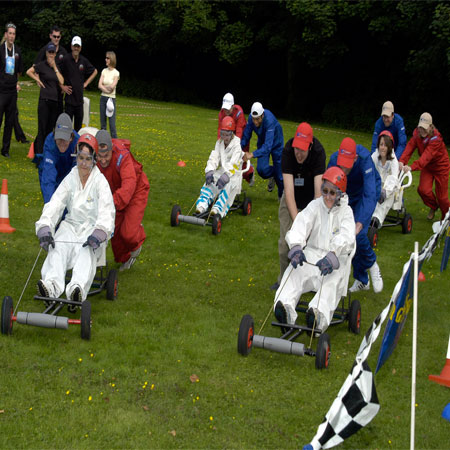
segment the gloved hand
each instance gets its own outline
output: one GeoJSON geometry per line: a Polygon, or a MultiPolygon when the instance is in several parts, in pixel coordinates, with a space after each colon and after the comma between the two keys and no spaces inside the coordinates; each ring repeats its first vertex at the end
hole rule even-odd
{"type": "Polygon", "coordinates": [[[306,263],[306,257],[300,245],[295,245],[297,246],[292,247],[288,254],[288,257],[291,261],[291,263],[295,270],[299,264],[301,267],[305,261],[306,263]]]}
{"type": "Polygon", "coordinates": [[[40,247],[44,249],[44,250],[48,252],[49,248],[51,245],[54,249],[55,247],[55,242],[50,230],[49,226],[45,226],[40,228],[37,232],[37,236],[39,240],[40,247]]]}
{"type": "Polygon", "coordinates": [[[98,248],[102,242],[106,240],[107,235],[104,231],[99,229],[95,229],[90,236],[89,235],[86,241],[83,245],[83,247],[85,247],[89,245],[94,250],[98,248]]]}
{"type": "Polygon", "coordinates": [[[214,171],[211,170],[205,174],[205,184],[208,185],[212,183],[214,179],[214,171]]]}
{"type": "Polygon", "coordinates": [[[337,269],[341,266],[340,265],[339,261],[334,252],[328,252],[326,256],[318,261],[317,260],[316,266],[320,269],[321,273],[321,275],[326,275],[330,274],[334,271],[333,270],[337,269]]]}
{"type": "Polygon", "coordinates": [[[219,190],[222,190],[229,181],[229,176],[225,173],[223,173],[218,180],[216,184],[219,190]]]}
{"type": "Polygon", "coordinates": [[[385,201],[386,197],[386,190],[384,189],[382,189],[380,195],[380,199],[379,197],[378,203],[382,204],[385,201]]]}

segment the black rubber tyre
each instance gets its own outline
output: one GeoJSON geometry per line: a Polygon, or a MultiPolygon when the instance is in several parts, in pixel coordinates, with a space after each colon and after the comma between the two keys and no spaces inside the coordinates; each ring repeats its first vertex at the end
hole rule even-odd
{"type": "Polygon", "coordinates": [[[250,215],[252,211],[252,202],[250,198],[248,197],[246,197],[243,202],[242,208],[244,217],[245,216],[250,215]]]}
{"type": "Polygon", "coordinates": [[[174,205],[172,209],[171,216],[171,226],[174,227],[179,225],[180,223],[178,217],[181,213],[181,207],[178,205],[174,205]]]}
{"type": "Polygon", "coordinates": [[[316,354],[315,363],[316,369],[328,368],[330,355],[331,351],[330,340],[328,333],[322,333],[319,338],[316,350],[316,354]]]}
{"type": "Polygon", "coordinates": [[[350,305],[350,307],[348,315],[348,326],[349,330],[355,334],[360,334],[361,316],[361,306],[359,301],[357,300],[353,300],[350,305]]]}
{"type": "Polygon", "coordinates": [[[82,303],[81,312],[81,338],[86,340],[90,340],[91,332],[91,306],[90,302],[87,300],[82,303]]]}
{"type": "Polygon", "coordinates": [[[106,298],[109,300],[116,300],[118,293],[118,273],[116,269],[111,269],[108,274],[105,287],[106,287],[106,298]]]}
{"type": "Polygon", "coordinates": [[[12,335],[13,320],[12,322],[13,312],[13,301],[11,297],[5,296],[2,303],[1,324],[1,333],[7,335],[12,335]]]}
{"type": "Polygon", "coordinates": [[[221,215],[217,214],[213,216],[212,225],[212,232],[215,236],[216,235],[220,234],[222,225],[222,221],[220,216],[221,215]]]}
{"type": "Polygon", "coordinates": [[[241,321],[239,329],[238,337],[238,341],[237,348],[239,353],[244,356],[247,356],[250,352],[252,348],[252,344],[254,333],[254,321],[251,315],[244,315],[241,321]]]}
{"type": "Polygon", "coordinates": [[[405,234],[410,234],[412,230],[413,224],[413,220],[411,215],[407,213],[406,213],[402,221],[402,233],[405,234]]]}
{"type": "Polygon", "coordinates": [[[372,248],[376,248],[378,240],[378,230],[376,227],[372,226],[370,226],[368,230],[368,237],[372,248]]]}

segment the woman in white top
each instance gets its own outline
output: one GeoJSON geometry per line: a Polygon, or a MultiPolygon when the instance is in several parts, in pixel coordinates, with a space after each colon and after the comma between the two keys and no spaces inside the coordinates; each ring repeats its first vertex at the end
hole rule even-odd
{"type": "Polygon", "coordinates": [[[107,117],[109,117],[110,134],[112,138],[117,138],[116,123],[116,87],[120,77],[119,71],[115,68],[117,60],[116,55],[113,51],[108,51],[105,58],[107,67],[102,71],[98,86],[101,91],[100,106],[100,113],[101,129],[106,130],[107,128],[107,117]]]}

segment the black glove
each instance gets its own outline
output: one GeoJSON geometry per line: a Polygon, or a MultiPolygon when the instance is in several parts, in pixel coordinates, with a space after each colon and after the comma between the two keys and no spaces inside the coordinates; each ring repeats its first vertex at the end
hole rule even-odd
{"type": "Polygon", "coordinates": [[[52,248],[55,248],[55,242],[50,230],[49,226],[44,226],[38,230],[37,235],[39,242],[41,248],[48,252],[49,248],[49,246],[52,246],[52,248]]]}
{"type": "Polygon", "coordinates": [[[386,190],[384,189],[382,189],[380,195],[380,199],[379,197],[378,203],[380,203],[380,204],[384,203],[384,202],[386,198],[386,190]]]}
{"type": "Polygon", "coordinates": [[[291,263],[295,270],[299,264],[301,267],[305,261],[306,263],[306,257],[301,247],[302,246],[296,245],[289,251],[288,256],[288,257],[291,261],[291,263]]]}
{"type": "Polygon", "coordinates": [[[214,171],[211,170],[205,174],[205,184],[208,185],[212,183],[214,179],[214,171]]]}
{"type": "Polygon", "coordinates": [[[216,184],[219,190],[222,190],[229,181],[229,176],[225,173],[223,173],[218,180],[216,184]]]}

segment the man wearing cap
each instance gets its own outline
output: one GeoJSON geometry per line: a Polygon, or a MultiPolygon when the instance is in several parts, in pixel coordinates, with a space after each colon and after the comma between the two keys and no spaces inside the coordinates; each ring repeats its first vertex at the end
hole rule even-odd
{"type": "Polygon", "coordinates": [[[369,271],[372,280],[374,292],[379,293],[384,288],[380,270],[376,260],[376,256],[370,244],[367,234],[371,219],[381,192],[381,179],[374,165],[368,150],[361,145],[357,145],[353,139],[346,137],[342,141],[338,151],[331,155],[328,167],[339,166],[347,176],[347,193],[349,197],[349,204],[354,212],[356,240],[356,251],[352,261],[353,269],[354,283],[349,290],[353,292],[364,290],[369,290],[370,283],[367,271],[369,271]]]}
{"type": "Polygon", "coordinates": [[[9,157],[10,144],[16,111],[17,99],[17,93],[20,89],[18,82],[18,78],[23,71],[23,66],[20,48],[15,45],[16,31],[16,26],[12,23],[8,23],[5,28],[4,39],[4,45],[0,45],[0,129],[3,121],[4,116],[5,122],[3,137],[3,143],[1,151],[2,156],[9,157]]]}
{"type": "Polygon", "coordinates": [[[249,144],[253,130],[258,137],[257,144],[257,149],[253,152],[246,152],[242,160],[247,161],[254,157],[258,158],[257,167],[257,173],[264,179],[269,179],[268,188],[268,192],[272,191],[276,182],[278,189],[278,197],[280,201],[283,191],[283,180],[281,166],[281,157],[284,145],[283,131],[281,126],[272,112],[264,108],[260,102],[255,102],[252,106],[250,115],[241,140],[241,146],[243,149],[249,144]],[[270,156],[272,156],[272,167],[270,164],[270,156]]]}
{"type": "Polygon", "coordinates": [[[443,220],[449,208],[448,186],[450,166],[448,152],[442,137],[438,130],[434,127],[431,114],[425,112],[421,115],[417,128],[413,131],[413,136],[408,143],[399,162],[403,167],[403,171],[420,171],[420,179],[418,188],[418,192],[426,206],[430,208],[427,218],[429,220],[433,220],[436,209],[441,208],[441,220],[443,220]],[[420,158],[413,162],[411,166],[407,165],[412,154],[417,147],[420,158]],[[433,181],[435,185],[436,194],[433,193],[433,181]]]}
{"type": "Polygon", "coordinates": [[[150,187],[147,176],[143,171],[142,164],[136,161],[129,149],[124,144],[125,140],[114,139],[114,144],[108,130],[99,130],[96,135],[99,146],[97,166],[107,179],[111,189],[116,210],[115,229],[111,243],[114,255],[115,261],[122,263],[120,270],[130,269],[139,255],[146,237],[142,223],[148,200],[148,195],[150,187]]]}
{"type": "MultiPolygon", "coordinates": [[[[49,37],[50,41],[40,49],[34,61],[34,65],[46,60],[46,51],[48,44],[52,43],[55,47],[56,53],[55,62],[61,72],[62,68],[62,61],[63,57],[67,54],[67,50],[61,45],[60,46],[62,36],[61,29],[55,25],[51,27],[49,37]]],[[[61,114],[63,111],[63,98],[61,89],[58,89],[58,108],[57,115],[61,114]]]]}
{"type": "Polygon", "coordinates": [[[285,237],[292,225],[299,211],[303,210],[313,199],[321,197],[322,174],[326,171],[326,153],[321,143],[313,134],[313,130],[309,123],[304,122],[299,124],[294,137],[287,142],[283,150],[281,162],[282,168],[284,191],[280,201],[279,211],[280,235],[278,242],[278,248],[280,267],[280,271],[277,282],[271,288],[277,290],[282,277],[289,264],[288,252],[289,248],[286,242],[285,237]]]}
{"type": "Polygon", "coordinates": [[[79,137],[78,133],[72,129],[72,121],[66,113],[61,113],[57,119],[54,131],[47,136],[44,145],[43,156],[38,169],[39,174],[40,186],[45,204],[49,201],[61,182],[69,173],[76,164],[76,148],[79,137]]]}
{"type": "MultiPolygon", "coordinates": [[[[241,106],[234,103],[234,97],[231,93],[227,93],[223,98],[222,107],[219,113],[218,120],[218,126],[217,139],[220,139],[221,124],[223,119],[228,116],[232,117],[235,123],[236,127],[235,135],[241,139],[247,122],[245,118],[245,115],[241,106]]],[[[243,177],[252,187],[254,184],[254,169],[252,165],[249,170],[243,173],[243,177]]],[[[249,144],[247,144],[245,148],[241,149],[245,152],[249,152],[249,144]]]]}
{"type": "Polygon", "coordinates": [[[80,54],[82,45],[81,39],[78,35],[72,38],[71,49],[71,53],[66,54],[63,58],[61,68],[65,83],[62,87],[65,94],[65,111],[74,121],[74,126],[75,130],[79,130],[82,126],[83,114],[83,96],[84,90],[91,82],[97,74],[97,69],[91,64],[87,58],[80,54]]]}
{"type": "Polygon", "coordinates": [[[391,101],[387,101],[382,105],[381,117],[376,121],[374,129],[371,150],[371,154],[375,151],[377,147],[379,134],[385,130],[389,131],[392,135],[394,139],[396,157],[399,160],[403,152],[407,142],[407,138],[403,118],[398,114],[394,112],[394,106],[391,101]]]}

